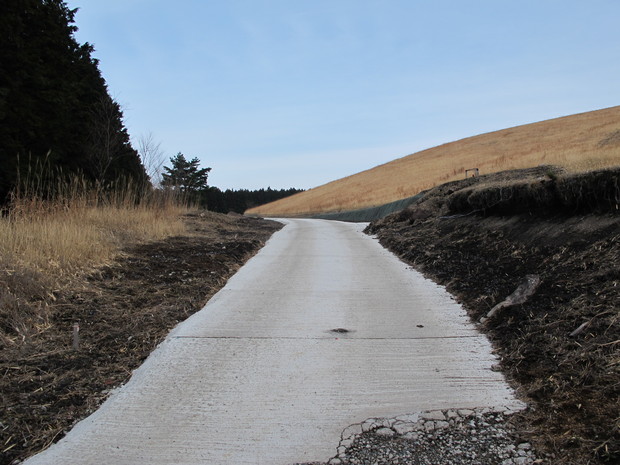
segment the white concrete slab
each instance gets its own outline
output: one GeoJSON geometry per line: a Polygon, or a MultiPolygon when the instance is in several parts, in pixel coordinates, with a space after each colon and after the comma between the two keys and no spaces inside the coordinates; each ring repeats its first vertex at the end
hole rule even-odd
{"type": "Polygon", "coordinates": [[[325,460],[334,455],[342,429],[370,417],[393,416],[422,410],[507,405],[520,406],[500,374],[490,369],[495,362],[488,341],[470,325],[464,312],[441,288],[424,279],[378,245],[375,240],[362,234],[360,225],[314,220],[290,220],[285,228],[276,234],[263,250],[242,268],[204,309],[177,327],[123,388],[117,391],[95,414],[78,424],[64,440],[25,463],[32,464],[288,464],[300,461],[325,460]],[[338,327],[351,331],[345,334],[329,332],[338,327]]]}

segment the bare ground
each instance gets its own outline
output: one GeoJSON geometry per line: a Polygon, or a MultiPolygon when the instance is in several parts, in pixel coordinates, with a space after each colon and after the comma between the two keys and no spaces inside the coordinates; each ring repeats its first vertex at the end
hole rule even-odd
{"type": "Polygon", "coordinates": [[[516,290],[530,276],[537,276],[541,282],[533,295],[523,303],[505,307],[480,326],[490,337],[501,356],[502,368],[522,399],[531,406],[514,419],[516,429],[554,464],[579,464],[620,463],[620,216],[618,211],[620,169],[583,177],[564,177],[551,167],[534,170],[501,173],[478,179],[446,184],[428,192],[422,201],[403,211],[371,224],[367,232],[377,234],[382,244],[434,280],[442,284],[464,304],[473,320],[477,321],[516,290]]]}
{"type": "MultiPolygon", "coordinates": [[[[189,231],[188,235],[134,246],[124,251],[114,263],[97,270],[72,288],[45,297],[48,301],[49,322],[44,331],[19,344],[3,344],[0,348],[0,464],[17,463],[63,437],[74,423],[91,413],[104,401],[111,389],[124,383],[174,326],[204,306],[207,300],[222,287],[241,265],[262,247],[271,234],[283,226],[279,223],[257,219],[219,215],[208,213],[186,216],[189,231]],[[73,350],[72,329],[75,322],[80,324],[79,350],[73,350]]],[[[43,285],[33,277],[34,294],[46,295],[39,288],[43,285]]],[[[2,275],[4,281],[11,277],[2,275]]],[[[1,282],[9,287],[11,282],[1,282]]]]}

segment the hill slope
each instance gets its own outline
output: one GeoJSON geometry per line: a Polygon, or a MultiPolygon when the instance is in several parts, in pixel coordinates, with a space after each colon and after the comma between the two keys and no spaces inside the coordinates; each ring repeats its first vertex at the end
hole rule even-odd
{"type": "Polygon", "coordinates": [[[249,210],[245,213],[268,216],[292,216],[335,211],[343,211],[379,205],[412,196],[421,191],[445,182],[464,178],[466,169],[479,168],[481,175],[511,169],[534,167],[540,165],[558,165],[575,172],[620,165],[620,106],[609,108],[520,126],[475,136],[428,149],[278,201],[249,210]]]}

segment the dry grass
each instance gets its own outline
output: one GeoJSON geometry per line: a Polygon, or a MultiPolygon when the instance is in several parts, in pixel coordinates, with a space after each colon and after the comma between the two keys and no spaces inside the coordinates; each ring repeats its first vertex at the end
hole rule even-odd
{"type": "Polygon", "coordinates": [[[109,261],[121,245],[128,242],[154,240],[182,232],[184,227],[180,219],[181,208],[169,206],[162,210],[146,206],[127,207],[106,206],[102,207],[88,207],[32,214],[27,212],[10,218],[5,218],[0,221],[0,255],[3,265],[12,268],[25,268],[46,273],[69,275],[92,266],[109,261]]]}
{"type": "Polygon", "coordinates": [[[466,169],[479,168],[481,175],[511,169],[527,168],[542,165],[555,165],[563,167],[571,172],[580,172],[620,165],[620,106],[610,108],[516,127],[472,137],[425,150],[368,170],[275,202],[252,209],[246,213],[267,216],[291,216],[334,211],[343,211],[380,205],[411,196],[442,183],[463,178],[466,169]]]}
{"type": "Polygon", "coordinates": [[[186,229],[180,215],[188,210],[169,199],[142,199],[138,202],[133,194],[125,192],[121,194],[101,196],[101,192],[91,191],[79,193],[76,189],[73,197],[58,197],[52,201],[45,201],[36,196],[20,196],[14,200],[9,215],[0,219],[0,346],[24,342],[47,329],[50,305],[54,300],[56,291],[76,282],[93,268],[110,262],[125,245],[154,240],[183,233],[186,229]]]}

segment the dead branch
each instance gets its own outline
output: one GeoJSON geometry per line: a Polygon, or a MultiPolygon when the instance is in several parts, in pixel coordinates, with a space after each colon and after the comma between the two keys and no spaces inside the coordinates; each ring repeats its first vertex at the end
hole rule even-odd
{"type": "Polygon", "coordinates": [[[527,275],[525,281],[511,294],[503,301],[493,307],[479,322],[484,323],[490,318],[497,314],[501,309],[512,306],[525,303],[530,296],[534,294],[541,281],[540,276],[531,274],[533,275],[527,275]]]}

